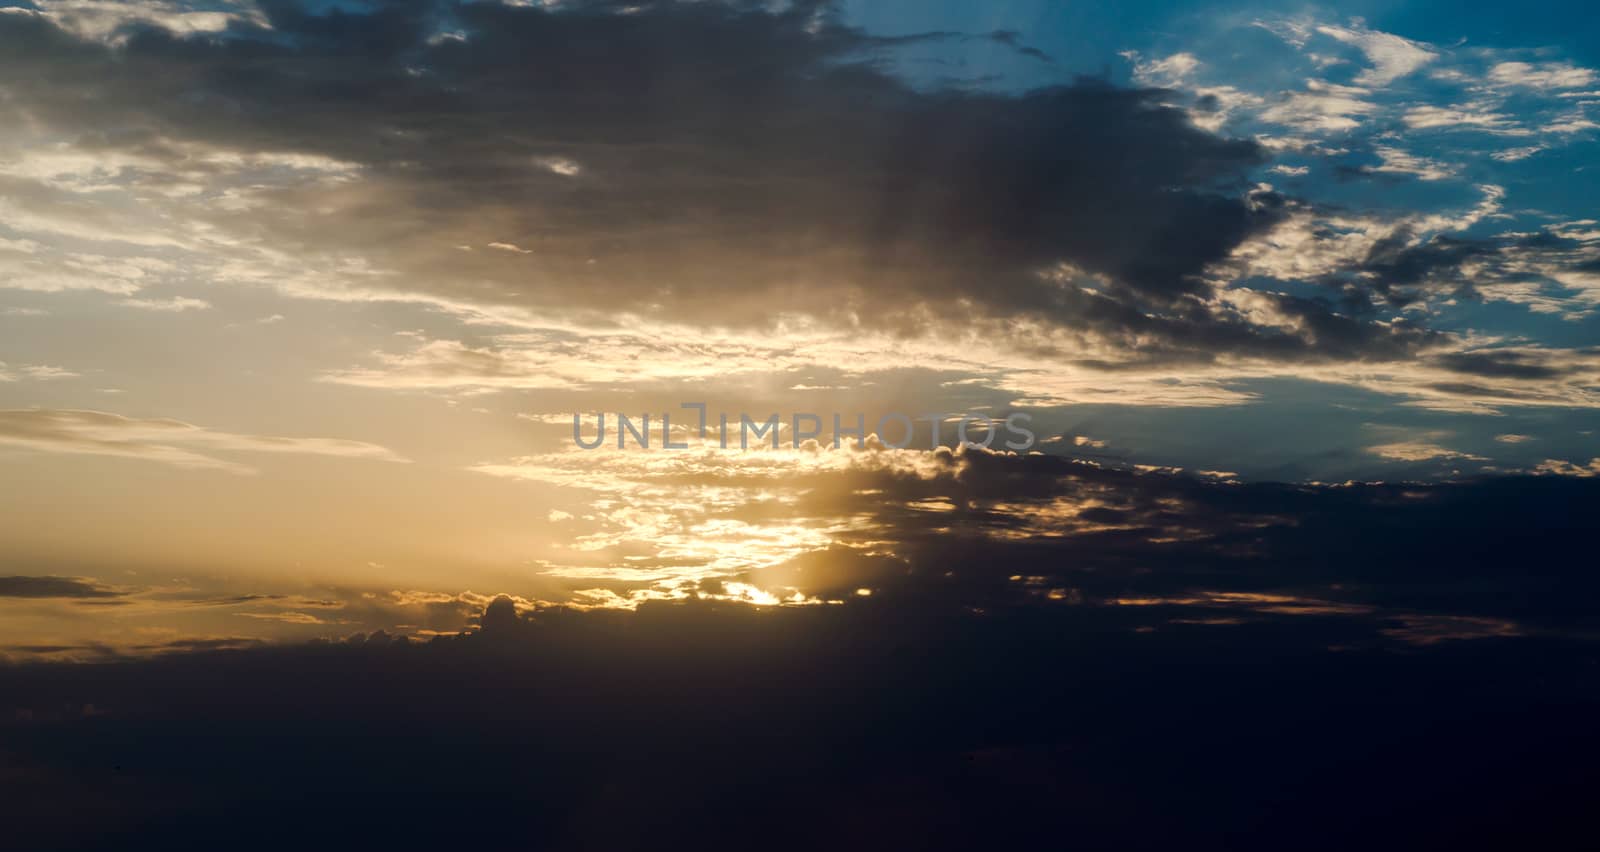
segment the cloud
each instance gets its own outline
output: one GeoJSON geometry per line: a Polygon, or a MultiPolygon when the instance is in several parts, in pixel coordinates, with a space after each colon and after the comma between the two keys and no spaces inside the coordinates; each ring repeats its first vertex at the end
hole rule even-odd
{"type": "Polygon", "coordinates": [[[81,253],[64,253],[50,254],[36,250],[22,251],[0,244],[0,288],[46,293],[73,291],[97,291],[125,296],[138,291],[156,261],[135,257],[112,258],[81,253]]]}
{"type": "Polygon", "coordinates": [[[1509,61],[1496,64],[1489,71],[1488,78],[1495,83],[1542,90],[1555,89],[1573,89],[1590,85],[1598,79],[1595,71],[1568,63],[1550,62],[1537,64],[1519,61],[1509,61]]]}
{"type": "Polygon", "coordinates": [[[308,613],[293,611],[281,612],[246,612],[234,613],[239,616],[260,620],[281,622],[286,624],[324,626],[336,624],[349,623],[338,620],[330,620],[323,617],[308,613]]]}
{"type": "MultiPolygon", "coordinates": [[[[66,577],[3,578],[9,659],[172,656],[120,667],[0,666],[1,800],[38,804],[7,827],[23,846],[73,843],[108,819],[279,832],[351,823],[360,841],[535,829],[548,845],[630,848],[714,821],[725,838],[785,827],[782,843],[933,847],[1165,846],[1247,823],[1273,838],[1316,824],[1335,847],[1371,836],[1479,841],[1565,821],[1510,818],[1506,804],[1581,802],[1593,785],[1539,763],[1548,746],[1587,729],[1597,577],[1588,567],[1599,464],[1549,459],[1528,475],[1448,483],[1244,483],[1228,472],[1258,442],[1400,474],[1474,467],[1542,411],[1446,433],[1436,413],[1600,407],[1600,355],[1577,325],[1600,301],[1600,225],[1525,214],[1524,179],[1481,183],[1510,134],[1553,147],[1589,132],[1577,103],[1543,128],[1539,85],[1490,80],[1499,58],[1311,20],[1278,28],[1314,56],[1251,92],[1216,81],[1229,57],[1167,50],[1135,63],[1136,90],[1090,80],[1023,93],[906,82],[882,61],[895,42],[843,26],[831,3],[299,3],[273,1],[193,19],[171,4],[50,4],[47,13],[0,13],[1,283],[73,306],[171,307],[204,287],[257,287],[350,305],[307,307],[266,336],[340,354],[313,366],[317,395],[367,396],[335,385],[416,393],[402,408],[501,390],[499,430],[454,464],[449,523],[468,523],[473,577],[406,566],[397,546],[319,552],[308,529],[306,561],[416,573],[400,585],[308,592],[276,568],[278,588],[113,587],[66,577]],[[685,386],[792,399],[858,392],[894,405],[929,388],[988,408],[1079,403],[1049,449],[1082,457],[809,444],[777,450],[549,451],[550,414],[572,400],[642,402],[685,386]],[[1288,378],[1387,395],[1384,419],[1425,426],[1319,439],[1296,419],[1261,421],[1192,473],[1098,405],[1204,408],[1248,404],[1288,378]],[[56,637],[16,619],[37,610],[81,610],[98,599],[141,616],[99,619],[95,640],[56,637]],[[1561,332],[1541,342],[1502,329],[1502,316],[1530,310],[1561,332]],[[318,335],[335,311],[379,326],[364,338],[318,335]],[[134,634],[150,615],[171,619],[174,635],[134,634]],[[1487,717],[1525,735],[1473,739],[1487,717]],[[293,802],[309,820],[252,819],[293,802]],[[1291,193],[1259,183],[1271,169],[1294,178],[1291,193]],[[1390,755],[1413,771],[1384,773],[1367,755],[1390,755]],[[257,638],[324,640],[259,649],[257,638]],[[384,335],[390,317],[426,331],[384,335]],[[480,527],[506,506],[506,534],[480,527]],[[1149,465],[1103,460],[1109,447],[1149,465]]],[[[265,436],[103,411],[0,411],[3,450],[118,456],[245,473],[234,454],[265,451],[403,462],[393,450],[359,441],[265,436]]],[[[1172,413],[1164,441],[1205,441],[1227,412],[1172,413]]],[[[385,505],[386,536],[426,517],[385,505]]],[[[1365,418],[1369,395],[1340,389],[1337,400],[1365,418]]],[[[269,293],[244,317],[277,316],[269,293]]]]}
{"type": "Polygon", "coordinates": [[[204,300],[187,297],[174,297],[167,299],[125,299],[118,303],[124,306],[150,311],[179,313],[192,310],[208,310],[212,305],[204,300]]]}
{"type": "Polygon", "coordinates": [[[0,382],[13,382],[22,377],[36,381],[49,381],[76,378],[81,375],[77,372],[57,366],[43,365],[8,365],[4,362],[0,362],[0,382]]]}
{"type": "Polygon", "coordinates": [[[17,447],[36,452],[98,455],[143,459],[186,468],[209,469],[246,474],[255,472],[254,468],[191,450],[181,445],[192,445],[211,450],[303,454],[402,462],[407,460],[385,448],[364,442],[326,438],[295,438],[219,432],[176,420],[131,418],[100,411],[60,409],[14,409],[0,411],[0,445],[17,447]]]}
{"type": "Polygon", "coordinates": [[[1371,93],[1365,88],[1341,85],[1314,80],[1306,80],[1303,91],[1284,93],[1277,102],[1260,113],[1261,120],[1309,132],[1328,133],[1352,130],[1360,126],[1364,117],[1377,111],[1379,106],[1366,98],[1371,93]]]}
{"type": "Polygon", "coordinates": [[[102,599],[119,597],[122,593],[108,588],[90,579],[48,576],[39,577],[29,576],[0,576],[0,598],[56,598],[79,599],[102,599]]]}
{"type": "MultiPolygon", "coordinates": [[[[771,342],[799,327],[813,340],[868,340],[813,351],[881,365],[901,346],[947,362],[972,342],[1007,345],[983,378],[1032,399],[1222,405],[1252,400],[1236,380],[1268,374],[1309,376],[1324,365],[1391,363],[1396,377],[1429,353],[1463,346],[1417,310],[1402,321],[1375,315],[1374,302],[1404,308],[1435,282],[1411,277],[1428,238],[1499,216],[1497,186],[1472,211],[1391,216],[1326,209],[1250,181],[1252,171],[1270,164],[1292,175],[1310,167],[1271,163],[1267,145],[1213,131],[1254,121],[1287,124],[1307,153],[1339,134],[1402,114],[1387,99],[1425,65],[1455,68],[1461,57],[1356,24],[1278,28],[1297,42],[1355,49],[1371,65],[1358,80],[1335,82],[1319,71],[1290,93],[1246,92],[1211,77],[1221,66],[1195,51],[1134,60],[1139,83],[1192,90],[1122,89],[1091,80],[1024,93],[914,87],[871,61],[896,45],[803,6],[762,10],[711,3],[450,6],[421,2],[330,13],[286,2],[231,21],[226,39],[192,36],[175,27],[144,28],[112,48],[27,14],[0,19],[0,36],[16,46],[9,108],[49,134],[22,146],[9,171],[16,241],[14,287],[111,289],[124,295],[192,276],[222,285],[274,287],[289,296],[361,302],[408,299],[479,326],[522,328],[527,336],[435,341],[323,374],[331,382],[398,389],[575,388],[628,380],[629,363],[597,354],[631,343],[648,347],[632,375],[682,379],[816,362],[771,342]],[[636,65],[598,63],[581,44],[633,44],[636,65]],[[92,112],[50,82],[63,67],[97,100],[92,112]],[[1326,298],[1293,288],[1240,283],[1255,274],[1328,287],[1326,298]],[[62,239],[91,241],[100,253],[75,259],[52,254],[62,239]],[[130,218],[112,201],[136,194],[161,215],[130,218]]],[[[1570,316],[1590,309],[1581,272],[1561,283],[1517,277],[1476,293],[1570,316]]],[[[1366,173],[1451,183],[1466,167],[1384,142],[1366,173]]]]}
{"type": "Polygon", "coordinates": [[[1528,158],[1547,149],[1541,145],[1536,146],[1530,146],[1510,148],[1491,154],[1491,158],[1504,162],[1517,162],[1528,158]]]}
{"type": "Polygon", "coordinates": [[[1199,67],[1201,63],[1193,54],[1185,52],[1176,53],[1161,59],[1142,60],[1137,52],[1130,52],[1123,55],[1133,63],[1133,72],[1135,80],[1143,85],[1167,87],[1175,87],[1183,84],[1199,67]]]}
{"type": "Polygon", "coordinates": [[[1372,173],[1410,174],[1424,181],[1440,181],[1457,175],[1456,167],[1429,158],[1421,157],[1390,146],[1378,146],[1375,150],[1382,161],[1380,165],[1371,169],[1372,173]]]}
{"type": "Polygon", "coordinates": [[[1403,120],[1408,127],[1419,130],[1463,127],[1503,133],[1507,135],[1529,135],[1527,131],[1521,129],[1509,115],[1492,111],[1430,105],[1410,107],[1405,111],[1403,120]]]}
{"type": "MultiPolygon", "coordinates": [[[[264,21],[233,20],[228,39],[191,38],[173,29],[144,30],[114,50],[78,41],[37,16],[7,16],[0,37],[31,46],[6,67],[17,76],[70,65],[99,100],[93,113],[77,109],[41,75],[14,79],[15,109],[53,131],[81,133],[96,162],[128,161],[95,184],[113,193],[166,173],[199,190],[155,202],[206,229],[153,236],[218,281],[263,283],[307,297],[412,299],[488,311],[629,312],[661,320],[750,327],[779,312],[904,332],[985,317],[1033,316],[1065,328],[1179,338],[1210,318],[1193,315],[1161,329],[1152,314],[1209,290],[1200,273],[1277,216],[1273,198],[1239,184],[1244,171],[1265,159],[1257,144],[1203,132],[1161,93],[1087,82],[1021,94],[918,90],[861,60],[893,44],[797,8],[767,13],[708,3],[655,3],[627,12],[605,2],[516,7],[480,3],[453,7],[459,38],[436,40],[433,3],[339,12],[357,28],[288,3],[266,6],[264,21]],[[1063,262],[1105,281],[1100,304],[1085,305],[1048,273],[1063,262]],[[646,64],[636,68],[596,62],[579,44],[628,41],[646,64]],[[225,70],[243,60],[263,74],[247,85],[225,70]],[[195,98],[234,104],[226,123],[195,98]],[[530,49],[542,57],[537,67],[505,61],[530,49]],[[296,170],[252,161],[267,157],[316,167],[296,170]],[[362,29],[383,35],[351,44],[362,29]]],[[[33,189],[15,224],[34,234],[59,233],[68,221],[89,238],[66,189],[33,189]]],[[[140,231],[103,206],[97,240],[128,240],[140,231]]]]}
{"type": "MultiPolygon", "coordinates": [[[[954,564],[968,565],[979,599],[999,592],[979,582],[987,564],[1027,565],[1027,571],[1089,594],[1085,573],[1110,564],[1154,566],[1224,551],[1263,554],[1266,548],[1315,548],[1298,537],[1308,512],[1322,517],[1332,531],[1345,511],[1381,526],[1384,512],[1422,516],[1473,491],[1417,486],[1413,503],[1398,493],[1409,486],[1282,486],[1241,483],[1225,472],[1128,469],[1066,458],[970,450],[892,450],[871,439],[866,450],[822,446],[742,451],[698,443],[687,433],[689,450],[565,450],[475,465],[477,473],[577,492],[563,522],[573,533],[565,555],[541,564],[543,576],[560,582],[570,600],[586,606],[635,608],[648,601],[697,597],[781,605],[837,600],[861,587],[909,591],[954,564]],[[1072,567],[1048,568],[1055,548],[1074,554],[1072,567]],[[1009,548],[1028,555],[1006,563],[1009,548]]],[[[1488,462],[1487,458],[1448,447],[1448,432],[1397,433],[1369,446],[1368,453],[1397,463],[1488,462]]],[[[1094,449],[1091,439],[1078,442],[1079,449],[1094,449]]]]}
{"type": "Polygon", "coordinates": [[[1397,461],[1412,462],[1442,460],[1486,461],[1486,458],[1456,451],[1425,440],[1395,442],[1367,447],[1368,452],[1386,459],[1397,461]]]}
{"type": "MultiPolygon", "coordinates": [[[[369,840],[397,802],[451,816],[451,838],[485,808],[541,814],[542,837],[594,841],[595,822],[571,814],[647,795],[680,835],[706,797],[718,832],[783,793],[750,830],[790,814],[804,792],[850,790],[795,827],[812,846],[841,830],[829,816],[894,779],[896,802],[943,803],[940,838],[959,825],[974,842],[995,841],[994,825],[1014,825],[1019,791],[1038,790],[1040,814],[1090,768],[1099,789],[1126,792],[1129,815],[1153,794],[1181,803],[1229,778],[1229,788],[1193,812],[1212,820],[1246,782],[1278,790],[1286,777],[1333,786],[1342,815],[1352,813],[1347,781],[1383,776],[1348,761],[1386,736],[1411,756],[1423,741],[1437,750],[1416,764],[1439,783],[1486,759],[1483,747],[1460,756],[1460,733],[1479,730],[1487,706],[1549,732],[1552,707],[1572,707],[1572,682],[1593,656],[1594,573],[1582,558],[1529,558],[1529,554],[1584,554],[1593,525],[1572,507],[1594,504],[1600,480],[1558,476],[1489,478],[1455,484],[1270,485],[1104,467],[1073,460],[977,451],[900,453],[877,446],[857,452],[606,454],[570,501],[571,525],[594,531],[595,560],[570,576],[571,596],[546,596],[523,569],[476,593],[448,585],[343,592],[332,605],[193,590],[169,603],[280,638],[269,644],[226,627],[110,642],[41,638],[6,646],[0,689],[10,771],[33,790],[119,778],[163,809],[184,798],[161,784],[243,793],[285,787],[311,769],[381,795],[372,817],[339,799],[319,825],[348,825],[369,840]],[[1261,732],[1264,718],[1334,732],[1285,756],[1281,732],[1261,732]],[[124,744],[105,762],[84,761],[82,743],[93,734],[124,744]],[[994,798],[994,823],[967,815],[976,790],[994,798]],[[1395,702],[1418,711],[1415,730],[1395,730],[1395,702]],[[230,730],[234,747],[219,757],[198,746],[230,730]],[[1051,744],[1024,760],[1016,732],[1051,744]],[[597,793],[586,777],[621,779],[624,788],[597,793]],[[737,799],[751,778],[772,778],[753,797],[737,799]],[[459,796],[461,767],[472,769],[473,795],[459,796]],[[778,731],[783,748],[750,748],[778,731]]],[[[25,816],[9,828],[30,843],[35,823],[57,841],[101,828],[93,809],[74,821],[25,816]]],[[[514,460],[535,488],[583,470],[566,458],[514,460]]],[[[1369,805],[1391,827],[1395,795],[1417,784],[1412,772],[1369,805]]],[[[1587,729],[1592,707],[1566,710],[1554,738],[1587,729]]],[[[606,825],[644,819],[630,839],[660,832],[656,819],[625,808],[606,825]]],[[[208,812],[205,798],[184,812],[233,823],[238,807],[208,812]]],[[[1101,795],[1075,819],[1075,838],[1098,828],[1080,821],[1106,808],[1101,795]]],[[[1104,829],[1108,844],[1127,843],[1132,817],[1104,829]]],[[[1505,759],[1530,754],[1522,736],[1503,746],[1505,759]]],[[[907,836],[900,812],[883,824],[888,837],[907,836]]],[[[877,804],[844,818],[851,827],[882,810],[877,804]]],[[[1417,820],[1429,837],[1451,821],[1417,820]]],[[[1519,789],[1546,775],[1516,772],[1519,789]]],[[[1575,803],[1590,786],[1570,782],[1575,803]]]]}
{"type": "Polygon", "coordinates": [[[575,177],[583,173],[582,165],[573,160],[562,157],[536,157],[534,162],[555,174],[567,177],[575,177]]]}
{"type": "Polygon", "coordinates": [[[1537,473],[1570,477],[1591,478],[1600,477],[1600,458],[1594,458],[1586,465],[1563,460],[1547,459],[1535,467],[1537,473]]]}
{"type": "Polygon", "coordinates": [[[1438,58],[1438,54],[1424,44],[1389,33],[1373,30],[1357,25],[1346,27],[1323,25],[1316,28],[1316,32],[1357,48],[1364,54],[1371,66],[1356,77],[1355,83],[1365,86],[1384,86],[1410,74],[1438,58]]]}
{"type": "MultiPolygon", "coordinates": [[[[38,16],[51,20],[63,29],[87,39],[117,43],[125,42],[138,26],[155,26],[174,33],[219,33],[236,22],[261,22],[261,14],[242,8],[194,9],[183,3],[160,0],[36,0],[33,4],[38,16]]],[[[23,10],[5,10],[15,13],[23,10]]]]}
{"type": "Polygon", "coordinates": [[[157,847],[180,846],[196,827],[250,823],[261,845],[291,846],[302,827],[277,817],[291,793],[327,838],[380,845],[516,845],[527,840],[527,821],[482,818],[483,813],[528,815],[547,846],[635,846],[664,835],[706,846],[783,822],[785,847],[815,848],[841,836],[908,846],[1035,848],[1065,839],[1089,847],[1170,848],[1208,830],[1252,819],[1275,838],[1338,811],[1323,833],[1331,845],[1349,845],[1381,826],[1387,840],[1432,837],[1453,845],[1512,843],[1531,826],[1565,837],[1585,826],[1588,774],[1561,770],[1593,763],[1596,747],[1584,734],[1593,701],[1574,685],[1593,649],[1512,620],[1467,616],[1376,617],[1322,596],[1246,592],[1220,596],[1147,595],[1148,605],[1085,607],[1066,596],[1046,607],[896,612],[876,594],[846,606],[761,613],[703,602],[645,607],[637,614],[497,611],[492,630],[416,643],[380,631],[309,645],[246,647],[228,635],[172,639],[195,650],[113,665],[8,666],[4,728],[15,793],[38,795],[7,824],[20,844],[87,847],[110,835],[157,847]],[[107,783],[128,786],[115,812],[81,806],[107,783]],[[1460,748],[1488,715],[1516,734],[1460,748]],[[308,777],[369,795],[306,797],[308,777]],[[1160,821],[1145,817],[1150,800],[1171,802],[1160,821]],[[1285,786],[1306,793],[1257,809],[1285,786]],[[430,820],[383,819],[397,811],[430,814],[430,820]],[[158,818],[176,806],[183,823],[158,818]]]}

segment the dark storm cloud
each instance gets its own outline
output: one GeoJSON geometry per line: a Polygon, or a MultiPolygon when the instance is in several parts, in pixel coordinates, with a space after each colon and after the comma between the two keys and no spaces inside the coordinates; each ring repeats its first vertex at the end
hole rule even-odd
{"type": "MultiPolygon", "coordinates": [[[[918,89],[891,75],[879,60],[896,42],[842,26],[827,3],[796,4],[778,12],[726,3],[564,4],[554,8],[407,1],[349,11],[263,3],[268,29],[237,21],[226,34],[182,37],[157,28],[132,28],[118,48],[82,42],[27,14],[0,18],[13,109],[69,133],[84,150],[132,152],[173,165],[192,161],[195,145],[238,151],[313,154],[361,168],[355,185],[265,190],[264,205],[204,212],[211,224],[314,264],[355,254],[390,272],[383,286],[453,302],[640,314],[717,325],[761,323],[782,310],[907,331],[933,324],[1024,316],[1083,331],[1146,359],[1191,360],[1232,353],[1282,359],[1384,357],[1412,352],[1429,339],[1337,315],[1328,303],[1284,301],[1283,309],[1327,334],[1264,327],[1215,306],[1202,271],[1284,216],[1284,198],[1246,185],[1245,172],[1267,158],[1256,143],[1214,135],[1192,125],[1164,90],[1124,89],[1093,80],[1015,95],[967,89],[918,89]]],[[[1014,35],[988,36],[1015,48],[1014,35]]]]}
{"type": "MultiPolygon", "coordinates": [[[[852,599],[858,588],[907,608],[1078,604],[1110,607],[1130,598],[1177,611],[1194,607],[1212,616],[1251,619],[1281,607],[1358,609],[1364,622],[1403,617],[1496,619],[1532,630],[1594,630],[1600,627],[1583,603],[1600,593],[1600,580],[1581,557],[1593,544],[1582,508],[1600,497],[1600,480],[1557,477],[1515,477],[1446,484],[1389,483],[1311,484],[1253,483],[1163,471],[1117,468],[1060,457],[973,450],[916,453],[914,461],[867,449],[849,467],[789,470],[782,474],[690,465],[630,476],[647,491],[693,495],[705,488],[758,490],[769,499],[706,507],[704,525],[758,526],[774,518],[830,530],[831,546],[733,578],[787,599],[795,592],[831,600],[852,599]],[[1269,595],[1279,599],[1229,598],[1240,595],[1269,595]]],[[[584,588],[607,588],[624,595],[658,581],[585,577],[584,588]]],[[[689,579],[678,591],[719,595],[689,579]]],[[[659,564],[639,559],[628,564],[645,570],[659,564]]]]}
{"type": "Polygon", "coordinates": [[[0,667],[0,732],[8,770],[0,775],[0,810],[13,837],[28,848],[200,848],[225,834],[237,848],[280,848],[290,843],[351,846],[441,844],[524,848],[639,848],[666,838],[700,848],[847,848],[1049,848],[1066,842],[1099,849],[1276,848],[1293,832],[1307,849],[1404,848],[1554,840],[1586,826],[1598,748],[1587,732],[1599,700],[1590,644],[1507,634],[1393,650],[1376,619],[1328,612],[1182,610],[1176,606],[960,608],[926,600],[920,608],[872,599],[841,606],[766,611],[696,602],[644,606],[638,613],[501,612],[481,633],[417,643],[379,633],[349,641],[176,654],[146,661],[0,667]]]}
{"type": "MultiPolygon", "coordinates": [[[[873,589],[843,605],[761,609],[694,600],[588,613],[548,604],[523,613],[512,599],[480,597],[477,633],[420,641],[380,630],[331,641],[257,648],[237,639],[173,640],[147,661],[108,647],[37,645],[7,651],[76,655],[91,662],[0,664],[0,814],[26,848],[120,848],[133,839],[170,849],[254,825],[236,846],[271,849],[314,829],[322,842],[418,844],[419,838],[524,846],[532,824],[542,848],[634,848],[662,837],[745,848],[753,836],[779,848],[1042,848],[1070,837],[1097,848],[1201,846],[1247,820],[1265,849],[1309,823],[1323,825],[1305,845],[1336,850],[1380,836],[1410,846],[1448,834],[1477,842],[1586,825],[1596,747],[1588,732],[1600,695],[1594,669],[1596,575],[1588,566],[1600,479],[1508,478],[1451,484],[1251,485],[1168,473],[1104,468],[1068,459],[968,451],[929,453],[918,464],[748,482],[801,495],[789,517],[848,515],[861,521],[831,549],[774,569],[772,578],[817,591],[873,589]]],[[[656,484],[744,486],[738,475],[679,474],[656,484]]],[[[434,594],[427,599],[458,609],[463,599],[434,594]]]]}
{"type": "Polygon", "coordinates": [[[1450,281],[1464,286],[1466,282],[1460,279],[1460,267],[1465,262],[1492,252],[1496,249],[1492,242],[1460,239],[1443,234],[1418,244],[1410,230],[1402,228],[1394,234],[1378,241],[1360,266],[1366,275],[1364,283],[1387,303],[1399,307],[1410,303],[1418,297],[1404,289],[1428,282],[1450,281]]]}
{"type": "Polygon", "coordinates": [[[1599,579],[1576,557],[1591,547],[1580,507],[1596,497],[1594,483],[1550,478],[1515,478],[1442,485],[1386,484],[1323,486],[1223,482],[1179,475],[1109,470],[1058,459],[971,453],[950,477],[919,481],[890,511],[914,563],[926,567],[922,582],[956,595],[1013,597],[1019,590],[1010,575],[1034,575],[1043,586],[1076,589],[1088,602],[1132,596],[1181,597],[1203,591],[1308,596],[1350,605],[1450,615],[1482,616],[1592,630],[1596,625],[1582,600],[1600,592],[1599,579]],[[940,495],[961,509],[944,517],[914,512],[906,503],[940,495]],[[1029,506],[1062,508],[1063,522],[1041,521],[1029,506]],[[992,535],[1012,528],[1014,537],[992,535]]]}
{"type": "Polygon", "coordinates": [[[91,580],[76,578],[49,576],[0,576],[0,598],[48,598],[103,599],[119,597],[122,593],[106,588],[91,580]]]}

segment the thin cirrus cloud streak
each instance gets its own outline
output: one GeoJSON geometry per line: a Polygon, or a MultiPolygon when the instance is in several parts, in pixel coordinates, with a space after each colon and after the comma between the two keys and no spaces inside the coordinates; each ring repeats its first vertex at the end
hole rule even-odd
{"type": "Polygon", "coordinates": [[[198,452],[190,447],[229,452],[302,454],[398,462],[408,461],[386,448],[365,442],[326,438],[301,438],[240,434],[211,430],[177,420],[131,418],[102,411],[27,409],[0,411],[0,445],[35,452],[113,456],[147,460],[185,468],[210,469],[239,474],[257,473],[255,467],[198,452]]]}
{"type": "MultiPolygon", "coordinates": [[[[1124,369],[1108,384],[1098,357],[1115,357],[1112,347],[1085,348],[1083,339],[1040,324],[1008,323],[1004,340],[981,326],[951,338],[906,340],[864,332],[835,331],[798,321],[779,334],[701,333],[690,340],[687,328],[639,323],[623,330],[528,329],[498,336],[478,346],[454,340],[415,340],[407,351],[373,353],[374,365],[325,372],[322,381],[377,389],[465,391],[627,388],[651,383],[692,382],[745,375],[788,374],[823,367],[857,379],[903,370],[927,370],[965,375],[1012,395],[1021,405],[1110,404],[1161,407],[1209,407],[1244,404],[1258,396],[1239,383],[1249,379],[1298,378],[1371,390],[1396,399],[1400,404],[1437,411],[1486,412],[1522,407],[1600,408],[1594,388],[1600,380],[1600,354],[1590,351],[1502,345],[1466,338],[1440,345],[1431,356],[1405,361],[1283,363],[1264,358],[1229,357],[1207,364],[1124,369]]],[[[1258,324],[1297,325],[1303,318],[1276,310],[1279,304],[1247,289],[1233,289],[1224,296],[1229,311],[1250,315],[1258,324]]]]}

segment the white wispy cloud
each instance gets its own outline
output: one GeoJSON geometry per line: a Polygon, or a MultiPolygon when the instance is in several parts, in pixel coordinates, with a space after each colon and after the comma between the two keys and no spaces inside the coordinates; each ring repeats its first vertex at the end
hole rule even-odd
{"type": "Polygon", "coordinates": [[[176,313],[194,310],[206,310],[212,307],[210,303],[204,300],[187,297],[173,297],[164,299],[149,299],[141,298],[125,299],[119,302],[123,306],[151,311],[176,313]]]}
{"type": "Polygon", "coordinates": [[[301,454],[401,462],[408,461],[387,448],[364,442],[331,438],[304,438],[243,434],[218,431],[172,419],[127,417],[102,411],[66,409],[0,409],[0,444],[37,452],[112,456],[149,460],[184,468],[207,469],[243,474],[256,473],[252,467],[196,451],[194,446],[209,451],[229,451],[301,454]]]}
{"type": "Polygon", "coordinates": [[[1595,70],[1560,62],[1533,63],[1518,61],[1507,61],[1496,64],[1489,70],[1488,77],[1494,83],[1542,90],[1579,88],[1593,84],[1597,78],[1595,70]]]}
{"type": "Polygon", "coordinates": [[[1364,86],[1384,86],[1410,74],[1438,58],[1438,54],[1428,45],[1393,34],[1369,29],[1358,24],[1346,27],[1327,25],[1318,26],[1315,31],[1338,41],[1358,48],[1372,66],[1357,76],[1355,82],[1364,86]]]}

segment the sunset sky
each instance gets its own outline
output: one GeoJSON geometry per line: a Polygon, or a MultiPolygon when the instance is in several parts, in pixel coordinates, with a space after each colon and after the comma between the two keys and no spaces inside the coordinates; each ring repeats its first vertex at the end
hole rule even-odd
{"type": "Polygon", "coordinates": [[[695,594],[770,603],[837,601],[912,571],[913,537],[987,541],[1146,528],[1127,490],[1238,489],[1241,483],[1449,482],[1502,474],[1589,478],[1600,471],[1600,226],[1594,206],[1600,86],[1595,41],[1551,18],[1433,3],[1260,4],[848,3],[39,2],[0,7],[0,537],[4,538],[0,641],[12,653],[158,646],[165,641],[459,630],[490,596],[611,608],[695,594]],[[911,450],[783,450],[578,451],[571,438],[572,414],[674,412],[691,400],[733,415],[1030,414],[1044,459],[993,459],[911,450]],[[1129,475],[1090,498],[1074,487],[970,489],[974,463],[1039,467],[1062,458],[1129,475]]]}
{"type": "Polygon", "coordinates": [[[750,848],[1055,848],[1073,831],[1091,848],[1239,848],[1292,831],[1296,848],[1550,847],[1599,783],[1600,575],[1593,571],[1600,470],[1600,48],[1590,4],[1122,0],[0,0],[0,820],[30,849],[136,836],[165,851],[237,826],[351,828],[340,848],[375,848],[375,823],[406,849],[515,813],[554,848],[639,848],[711,826],[750,848]],[[1000,427],[957,435],[970,419],[1024,422],[1037,441],[1015,450],[1000,427]],[[781,420],[778,444],[738,442],[739,417],[781,420]],[[616,445],[617,416],[650,417],[651,447],[616,445]]]}

